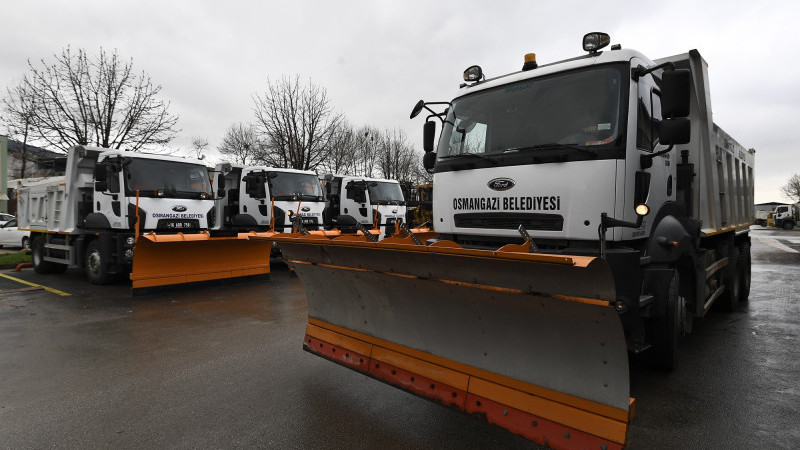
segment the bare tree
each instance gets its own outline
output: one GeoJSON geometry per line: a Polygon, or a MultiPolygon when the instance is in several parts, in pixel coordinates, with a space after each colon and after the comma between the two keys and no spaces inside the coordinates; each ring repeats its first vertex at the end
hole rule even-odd
{"type": "Polygon", "coordinates": [[[245,165],[254,163],[257,155],[263,154],[263,145],[254,126],[250,124],[237,123],[229,127],[218,149],[220,153],[234,159],[234,162],[245,165]]]}
{"type": "Polygon", "coordinates": [[[379,161],[380,171],[383,178],[409,181],[413,181],[417,178],[418,172],[415,167],[419,165],[421,157],[415,153],[413,148],[407,139],[405,133],[401,130],[394,129],[390,131],[388,130],[384,133],[379,151],[379,161]]]}
{"type": "Polygon", "coordinates": [[[115,51],[110,54],[101,49],[97,57],[90,59],[85,50],[79,50],[74,54],[68,46],[60,55],[54,55],[55,61],[51,63],[41,60],[39,65],[28,62],[30,71],[21,81],[27,91],[35,93],[35,113],[31,122],[33,136],[49,146],[65,150],[74,145],[94,145],[107,148],[124,148],[135,150],[167,144],[175,137],[177,117],[168,113],[169,103],[159,99],[161,87],[154,84],[144,72],[138,75],[134,74],[132,61],[122,62],[115,51]]]}
{"type": "Polygon", "coordinates": [[[258,158],[261,162],[278,167],[288,167],[305,170],[314,169],[326,159],[339,122],[343,121],[343,116],[333,110],[325,89],[310,82],[306,85],[301,84],[297,75],[294,80],[284,77],[274,82],[268,79],[266,92],[253,95],[256,124],[265,137],[265,150],[258,158]]]}
{"type": "Polygon", "coordinates": [[[192,157],[200,160],[205,159],[206,155],[206,150],[209,145],[208,140],[202,137],[198,136],[192,136],[191,146],[192,148],[192,157]]]}
{"type": "Polygon", "coordinates": [[[7,89],[7,95],[3,98],[2,103],[3,114],[2,121],[5,126],[8,136],[16,139],[22,143],[21,148],[17,151],[15,156],[20,160],[20,167],[19,178],[25,178],[27,175],[27,164],[29,159],[28,150],[28,142],[36,107],[36,100],[35,93],[31,91],[27,85],[21,83],[7,89]]]}
{"type": "Polygon", "coordinates": [[[318,167],[318,170],[329,173],[340,174],[351,173],[355,163],[355,157],[357,150],[355,145],[356,141],[356,132],[348,122],[342,120],[337,127],[330,140],[328,156],[318,167]]]}
{"type": "Polygon", "coordinates": [[[371,126],[363,126],[356,131],[355,140],[354,164],[350,174],[358,176],[372,177],[376,175],[377,169],[376,165],[379,157],[379,148],[383,138],[380,130],[371,126]]]}
{"type": "Polygon", "coordinates": [[[793,200],[800,201],[800,174],[793,174],[789,179],[786,185],[781,187],[781,191],[784,195],[793,200]]]}

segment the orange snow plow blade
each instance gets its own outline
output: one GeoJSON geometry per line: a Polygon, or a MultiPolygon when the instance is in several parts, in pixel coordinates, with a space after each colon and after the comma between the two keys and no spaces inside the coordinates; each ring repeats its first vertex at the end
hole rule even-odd
{"type": "Polygon", "coordinates": [[[138,237],[134,249],[133,268],[130,277],[133,289],[257,275],[269,274],[269,260],[272,243],[268,240],[252,240],[247,238],[256,234],[266,238],[275,233],[243,233],[235,237],[211,237],[208,233],[192,234],[179,233],[159,235],[151,232],[138,237]]]}
{"type": "Polygon", "coordinates": [[[388,238],[380,242],[367,242],[364,237],[278,235],[273,238],[305,286],[309,315],[303,349],[415,394],[471,414],[537,442],[556,448],[620,448],[626,445],[628,425],[634,414],[634,400],[630,398],[627,348],[621,323],[612,305],[615,298],[613,279],[607,263],[599,258],[532,253],[523,245],[511,245],[496,251],[465,249],[448,240],[426,245],[410,236],[388,238]]]}

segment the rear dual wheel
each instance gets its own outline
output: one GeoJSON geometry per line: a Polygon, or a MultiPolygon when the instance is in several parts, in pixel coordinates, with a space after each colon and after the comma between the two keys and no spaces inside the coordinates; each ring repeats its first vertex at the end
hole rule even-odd
{"type": "Polygon", "coordinates": [[[751,284],[751,265],[750,242],[746,242],[741,245],[739,252],[738,268],[739,272],[739,295],[738,302],[748,302],[751,284]]]}
{"type": "Polygon", "coordinates": [[[33,267],[35,272],[40,274],[57,273],[63,273],[67,268],[68,265],[45,260],[46,250],[44,237],[40,236],[36,236],[31,240],[32,260],[33,267]]]}
{"type": "Polygon", "coordinates": [[[678,348],[681,332],[681,318],[683,306],[683,302],[680,296],[680,277],[678,271],[673,268],[673,271],[665,301],[663,315],[653,318],[648,325],[648,334],[652,347],[649,351],[649,362],[651,366],[669,371],[674,370],[677,364],[678,348]]]}

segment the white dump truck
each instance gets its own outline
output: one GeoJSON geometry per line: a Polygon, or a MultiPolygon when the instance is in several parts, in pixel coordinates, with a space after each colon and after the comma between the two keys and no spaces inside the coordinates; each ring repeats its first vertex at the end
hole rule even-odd
{"type": "Polygon", "coordinates": [[[627,444],[627,430],[636,410],[629,386],[628,352],[640,353],[655,365],[669,369],[676,365],[680,338],[715,305],[729,310],[748,297],[750,286],[750,225],[753,220],[754,154],[713,123],[707,64],[696,50],[655,61],[634,50],[611,46],[608,34],[590,33],[583,38],[583,55],[539,66],[534,54],[527,55],[520,71],[487,78],[480,66],[470,66],[453,101],[417,104],[410,116],[429,111],[424,129],[425,167],[433,173],[433,224],[440,237],[424,241],[412,235],[366,244],[355,239],[286,236],[275,238],[306,288],[309,316],[303,349],[400,388],[486,420],[532,440],[557,448],[621,448],[627,444]],[[437,146],[433,146],[437,121],[443,126],[437,146]]]}
{"type": "Polygon", "coordinates": [[[327,227],[336,226],[343,228],[348,228],[353,226],[357,223],[365,227],[372,227],[381,231],[380,237],[388,237],[395,232],[396,224],[404,222],[406,214],[406,203],[399,182],[395,180],[327,174],[323,178],[324,192],[328,203],[324,221],[327,227]]]}
{"type": "Polygon", "coordinates": [[[296,228],[295,221],[299,220],[305,230],[316,230],[322,228],[325,203],[319,179],[316,172],[282,168],[224,163],[216,166],[213,173],[216,192],[216,198],[213,216],[218,218],[212,230],[217,231],[233,230],[238,231],[263,231],[270,230],[281,233],[290,233],[296,228]]]}
{"type": "Polygon", "coordinates": [[[788,230],[794,229],[798,222],[800,214],[800,204],[785,204],[785,205],[777,205],[772,214],[772,225],[776,227],[788,230]]]}
{"type": "Polygon", "coordinates": [[[111,281],[116,275],[130,273],[134,288],[147,287],[249,275],[269,274],[269,262],[266,243],[249,241],[245,238],[211,238],[207,230],[214,226],[214,202],[208,171],[201,161],[167,156],[77,145],[68,151],[66,176],[52,178],[20,189],[18,195],[18,213],[20,228],[30,231],[34,270],[39,273],[62,272],[70,265],[84,268],[91,283],[103,284],[111,281]]]}

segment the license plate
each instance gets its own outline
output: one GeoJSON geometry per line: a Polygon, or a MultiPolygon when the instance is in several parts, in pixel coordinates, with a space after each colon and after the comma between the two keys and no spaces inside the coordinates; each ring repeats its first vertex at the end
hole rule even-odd
{"type": "Polygon", "coordinates": [[[184,229],[193,228],[194,224],[191,222],[170,222],[166,224],[168,229],[184,229]]]}

